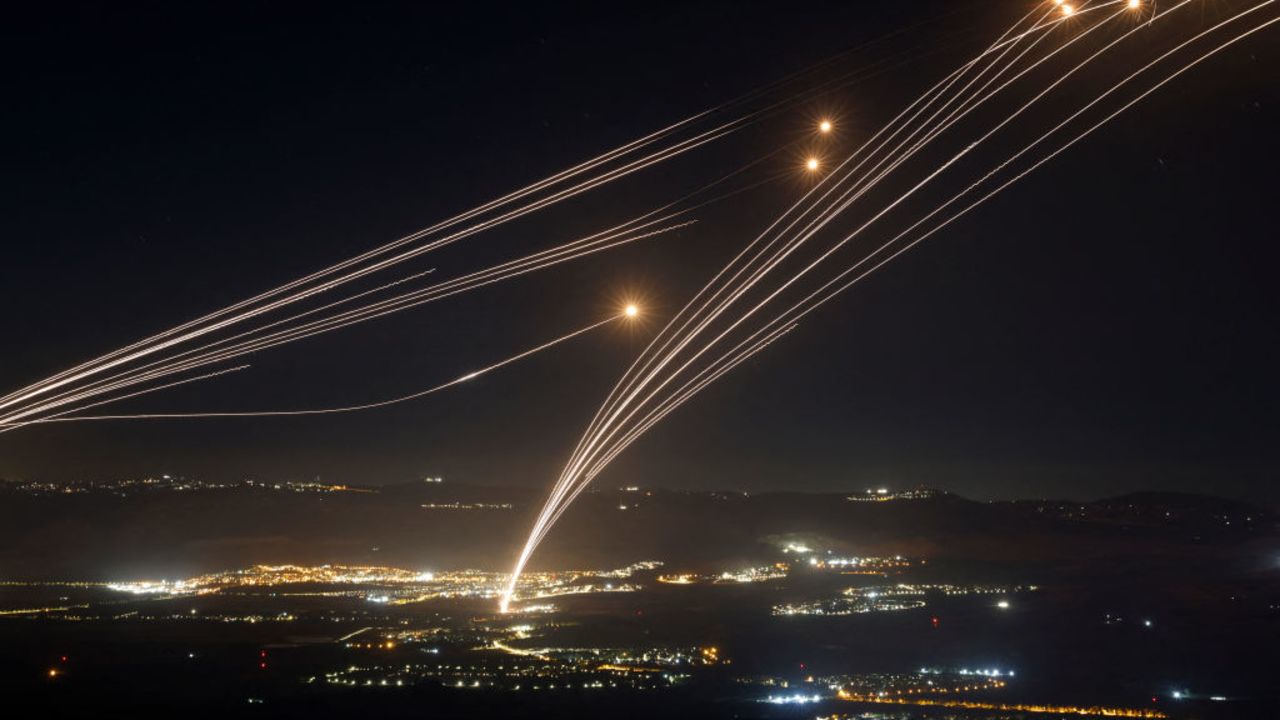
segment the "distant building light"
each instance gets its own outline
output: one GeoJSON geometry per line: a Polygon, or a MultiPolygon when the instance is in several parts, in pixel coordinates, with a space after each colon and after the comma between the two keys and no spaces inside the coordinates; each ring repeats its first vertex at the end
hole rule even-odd
{"type": "Polygon", "coordinates": [[[821,701],[822,697],[819,695],[808,695],[795,694],[787,696],[769,696],[763,701],[772,704],[802,704],[815,703],[821,701]]]}

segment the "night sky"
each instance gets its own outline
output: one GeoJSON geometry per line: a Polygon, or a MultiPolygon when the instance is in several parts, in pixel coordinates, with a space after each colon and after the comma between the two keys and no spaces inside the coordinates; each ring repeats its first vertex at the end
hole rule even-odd
{"type": "MultiPolygon", "coordinates": [[[[487,4],[190,4],[50,6],[7,17],[0,46],[5,76],[0,282],[0,390],[9,390],[414,230],[886,33],[907,31],[843,58],[844,68],[891,59],[887,71],[693,161],[712,174],[734,168],[735,149],[759,153],[804,134],[815,114],[835,109],[855,142],[1026,10],[1020,2],[701,3],[677,8],[623,3],[496,8],[487,4]]],[[[620,458],[598,484],[819,491],[922,483],[976,497],[1094,497],[1148,489],[1196,491],[1275,501],[1280,470],[1280,290],[1274,217],[1280,120],[1280,45],[1271,31],[1200,67],[1107,129],[806,320],[797,331],[678,411],[620,458]]],[[[129,411],[220,410],[321,406],[378,399],[424,388],[612,313],[628,298],[645,303],[646,324],[593,334],[444,394],[382,411],[333,417],[112,423],[26,429],[0,435],[0,479],[84,480],[167,472],[202,478],[400,482],[435,474],[460,482],[549,486],[600,401],[652,331],[802,190],[798,180],[712,213],[688,230],[255,357],[248,373],[121,404],[129,411]]],[[[540,218],[469,239],[427,264],[443,273],[476,268],[581,235],[648,209],[686,163],[540,218]]]]}

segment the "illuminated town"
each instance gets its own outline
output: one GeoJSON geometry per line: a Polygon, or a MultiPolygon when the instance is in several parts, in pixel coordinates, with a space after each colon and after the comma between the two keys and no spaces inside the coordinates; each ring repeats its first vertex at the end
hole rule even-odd
{"type": "MultiPolygon", "coordinates": [[[[123,593],[175,597],[234,591],[238,589],[290,585],[314,585],[361,586],[347,591],[316,591],[324,596],[362,598],[374,603],[398,605],[457,598],[490,599],[500,595],[507,578],[503,574],[474,570],[433,572],[404,570],[395,568],[328,565],[313,567],[283,566],[257,566],[245,570],[217,573],[179,580],[140,581],[105,583],[107,589],[123,593]]],[[[662,565],[655,561],[645,561],[617,569],[527,573],[520,587],[521,596],[533,600],[571,595],[636,591],[640,586],[623,581],[638,573],[654,570],[662,565]]],[[[308,593],[290,593],[302,597],[308,593]]]]}
{"type": "MultiPolygon", "coordinates": [[[[1064,715],[1090,717],[1177,718],[1179,706],[1232,705],[1228,695],[1178,686],[1158,689],[1146,702],[1119,703],[1091,695],[1077,703],[1057,692],[1045,697],[1042,674],[1007,664],[1027,651],[994,651],[1001,664],[977,664],[992,657],[992,647],[976,637],[968,642],[984,650],[946,649],[943,661],[928,647],[954,625],[993,628],[1048,612],[1061,592],[1052,584],[959,580],[968,573],[934,557],[842,552],[818,542],[791,539],[768,544],[773,561],[737,562],[698,570],[672,571],[667,562],[651,559],[611,567],[526,571],[506,614],[497,608],[509,575],[494,570],[409,568],[351,564],[266,564],[170,579],[28,581],[9,579],[0,582],[0,618],[9,623],[41,623],[46,627],[152,628],[181,637],[200,637],[226,627],[249,643],[258,671],[284,687],[328,688],[333,692],[413,692],[433,688],[465,697],[494,693],[556,698],[635,692],[653,698],[691,693],[732,698],[744,708],[808,708],[827,718],[915,717],[873,713],[951,713],[999,720],[1027,715],[1064,715]],[[880,617],[918,650],[894,662],[911,668],[856,669],[812,649],[779,653],[773,648],[801,640],[809,648],[879,630],[880,617]],[[711,632],[672,613],[686,603],[714,608],[737,625],[711,632]],[[854,714],[841,706],[878,708],[854,714]]],[[[1152,615],[1099,612],[1085,627],[1130,628],[1148,634],[1161,632],[1152,615]]],[[[89,671],[79,661],[55,659],[40,671],[48,682],[66,682],[89,671]]],[[[175,652],[195,663],[214,650],[187,639],[175,652]]],[[[244,700],[264,703],[261,692],[244,700]]]]}
{"type": "MultiPolygon", "coordinates": [[[[1037,586],[1013,586],[1009,587],[985,585],[921,584],[898,583],[894,585],[878,585],[846,589],[842,591],[840,597],[806,603],[774,606],[774,615],[840,615],[860,613],[919,609],[927,606],[924,597],[931,594],[948,596],[983,595],[1007,596],[1022,592],[1034,592],[1037,586]]],[[[1008,608],[1008,600],[1001,600],[996,604],[1003,609],[1008,608]]]]}
{"type": "Polygon", "coordinates": [[[1068,720],[1280,720],[1280,247],[1275,210],[1280,149],[1280,0],[862,0],[855,2],[85,2],[10,2],[3,27],[5,209],[0,219],[0,682],[7,717],[149,720],[1068,720]]]}
{"type": "Polygon", "coordinates": [[[923,488],[895,491],[883,488],[868,488],[864,493],[846,496],[847,500],[853,502],[884,502],[896,500],[926,500],[938,496],[938,491],[930,488],[923,488]]]}

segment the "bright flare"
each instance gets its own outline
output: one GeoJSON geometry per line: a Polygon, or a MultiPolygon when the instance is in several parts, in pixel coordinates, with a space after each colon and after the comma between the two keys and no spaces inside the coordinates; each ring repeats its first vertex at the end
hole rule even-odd
{"type": "Polygon", "coordinates": [[[823,120],[819,125],[819,129],[821,133],[825,134],[830,133],[833,128],[832,123],[828,120],[823,120]]]}
{"type": "Polygon", "coordinates": [[[639,311],[637,306],[634,304],[628,304],[625,308],[624,313],[628,318],[633,318],[637,316],[639,311]]]}
{"type": "Polygon", "coordinates": [[[1073,5],[1062,5],[1062,12],[1064,16],[1069,16],[1073,14],[1074,10],[1073,5]]]}
{"type": "Polygon", "coordinates": [[[819,166],[819,162],[817,158],[809,158],[806,162],[805,167],[810,171],[816,171],[819,166]]]}

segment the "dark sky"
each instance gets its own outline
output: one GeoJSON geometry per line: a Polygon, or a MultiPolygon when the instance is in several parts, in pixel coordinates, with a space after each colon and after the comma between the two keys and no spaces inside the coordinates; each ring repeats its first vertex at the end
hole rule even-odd
{"type": "MultiPolygon", "coordinates": [[[[588,232],[642,211],[686,169],[713,174],[805,132],[815,113],[834,108],[865,134],[1024,10],[1018,2],[885,2],[520,5],[453,3],[59,5],[8,17],[5,25],[0,294],[0,388],[12,388],[379,244],[876,37],[910,27],[892,40],[845,56],[843,68],[893,59],[884,74],[775,121],[732,146],[541,219],[468,240],[427,266],[471,269],[588,232]]],[[[1143,489],[1193,490],[1275,501],[1280,470],[1280,338],[1275,209],[1280,47],[1271,31],[1208,63],[1097,136],[806,320],[798,331],[673,415],[614,464],[602,484],[821,490],[924,483],[976,497],[1091,497],[1143,489]]],[[[256,357],[247,374],[120,405],[130,411],[311,407],[377,399],[426,387],[609,314],[624,296],[645,299],[648,328],[611,328],[434,398],[374,413],[322,418],[143,422],[35,428],[0,435],[0,478],[75,480],[167,472],[210,478],[324,479],[376,483],[439,475],[466,482],[549,485],[599,402],[654,329],[799,192],[783,185],[745,206],[720,210],[690,230],[256,357]]]]}

